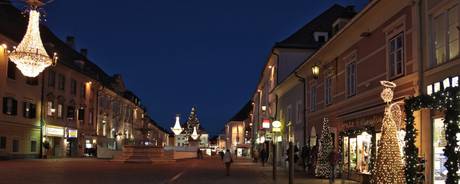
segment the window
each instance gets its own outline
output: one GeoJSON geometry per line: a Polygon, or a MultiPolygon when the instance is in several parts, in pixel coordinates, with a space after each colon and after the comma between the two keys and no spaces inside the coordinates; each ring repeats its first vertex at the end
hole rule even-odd
{"type": "Polygon", "coordinates": [[[19,152],[19,140],[15,139],[14,139],[12,143],[13,143],[12,146],[12,152],[19,152]]]}
{"type": "Polygon", "coordinates": [[[26,84],[34,86],[37,86],[38,84],[38,77],[26,77],[26,84]]]}
{"type": "Polygon", "coordinates": [[[316,111],[316,86],[312,86],[311,88],[310,101],[310,110],[312,111],[316,111]]]}
{"type": "Polygon", "coordinates": [[[63,105],[62,104],[58,104],[57,107],[57,114],[58,118],[62,118],[63,116],[63,105]]]}
{"type": "Polygon", "coordinates": [[[76,95],[77,91],[77,81],[73,79],[71,79],[71,86],[70,91],[72,95],[76,95]]]}
{"type": "Polygon", "coordinates": [[[351,62],[346,66],[347,74],[347,94],[348,97],[356,95],[356,91],[357,75],[357,71],[356,62],[351,62]]]}
{"type": "Polygon", "coordinates": [[[65,80],[66,80],[64,75],[60,74],[58,76],[58,88],[59,90],[63,90],[64,92],[65,88],[65,80]]]}
{"type": "Polygon", "coordinates": [[[67,118],[72,119],[75,117],[75,107],[73,106],[68,106],[67,109],[67,118]]]}
{"type": "Polygon", "coordinates": [[[48,101],[47,104],[47,115],[49,116],[53,116],[53,115],[55,111],[54,102],[52,101],[48,101]]]}
{"type": "Polygon", "coordinates": [[[297,105],[296,110],[297,110],[296,117],[296,123],[299,124],[302,122],[303,113],[303,109],[302,102],[300,101],[296,103],[298,104],[297,105]]]}
{"type": "Polygon", "coordinates": [[[16,79],[16,64],[9,60],[8,62],[7,75],[7,77],[10,79],[14,79],[12,80],[16,79]]]}
{"type": "Polygon", "coordinates": [[[328,105],[332,103],[332,77],[330,76],[325,79],[324,89],[325,93],[325,104],[328,105]]]}
{"type": "Polygon", "coordinates": [[[93,112],[89,112],[89,124],[92,125],[93,123],[93,112]]]}
{"type": "Polygon", "coordinates": [[[9,115],[17,115],[17,102],[14,98],[8,97],[4,97],[3,100],[3,113],[9,115]]]}
{"type": "Polygon", "coordinates": [[[434,55],[432,65],[440,64],[457,57],[459,53],[459,38],[458,40],[459,32],[458,28],[459,24],[458,7],[456,6],[452,8],[433,18],[432,23],[432,46],[434,55]]]}
{"type": "Polygon", "coordinates": [[[32,119],[36,118],[36,105],[30,102],[23,102],[23,117],[30,119],[32,119]]]}
{"type": "Polygon", "coordinates": [[[0,136],[0,149],[4,149],[2,150],[6,149],[6,144],[7,138],[4,136],[0,136]]]}
{"type": "Polygon", "coordinates": [[[48,86],[51,87],[55,87],[56,79],[56,72],[52,70],[51,69],[48,73],[48,86]]]}
{"type": "Polygon", "coordinates": [[[78,120],[83,121],[84,121],[84,115],[85,111],[84,108],[80,108],[78,111],[78,120]]]}
{"type": "Polygon", "coordinates": [[[37,141],[33,140],[31,142],[31,149],[30,149],[32,153],[38,152],[37,151],[37,141]]]}
{"type": "Polygon", "coordinates": [[[403,75],[404,61],[404,33],[399,33],[399,34],[391,39],[388,46],[389,48],[389,66],[390,78],[398,77],[399,76],[403,75]]]}
{"type": "Polygon", "coordinates": [[[87,97],[86,96],[86,85],[83,83],[81,83],[80,86],[80,96],[83,98],[87,97]]]}

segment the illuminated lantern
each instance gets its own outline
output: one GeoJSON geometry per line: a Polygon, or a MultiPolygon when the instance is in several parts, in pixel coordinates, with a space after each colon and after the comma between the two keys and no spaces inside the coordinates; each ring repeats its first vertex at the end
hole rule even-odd
{"type": "Polygon", "coordinates": [[[18,68],[24,76],[29,77],[35,77],[37,76],[48,67],[56,62],[58,58],[55,52],[52,58],[48,55],[43,45],[40,35],[39,25],[40,13],[36,10],[40,6],[44,4],[37,0],[31,0],[27,2],[31,5],[31,9],[29,13],[29,20],[26,32],[22,40],[19,44],[14,51],[9,54],[9,58],[16,64],[18,68]]]}
{"type": "Polygon", "coordinates": [[[179,115],[176,115],[176,121],[174,127],[171,128],[171,129],[175,135],[177,135],[181,134],[181,132],[185,129],[181,127],[180,123],[180,119],[179,115]]]}
{"type": "Polygon", "coordinates": [[[320,71],[320,67],[319,66],[315,64],[316,65],[312,66],[312,73],[314,78],[317,79],[319,78],[320,71]]]}

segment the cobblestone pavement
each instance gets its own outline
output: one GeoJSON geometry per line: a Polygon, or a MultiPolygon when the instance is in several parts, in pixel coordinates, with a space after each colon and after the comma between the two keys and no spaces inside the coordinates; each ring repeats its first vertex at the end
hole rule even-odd
{"type": "MultiPolygon", "coordinates": [[[[259,164],[255,164],[247,160],[236,160],[232,166],[230,176],[225,176],[224,164],[220,160],[212,158],[207,158],[203,160],[181,160],[174,163],[166,163],[144,164],[135,163],[127,164],[105,160],[87,159],[68,159],[46,160],[22,160],[0,161],[0,183],[11,184],[35,183],[44,184],[58,184],[62,183],[69,184],[113,184],[132,184],[136,183],[161,184],[208,184],[258,184],[287,183],[287,175],[281,170],[277,182],[273,182],[270,167],[262,168],[259,164]]],[[[295,183],[329,183],[325,180],[307,179],[298,175],[295,183]]]]}

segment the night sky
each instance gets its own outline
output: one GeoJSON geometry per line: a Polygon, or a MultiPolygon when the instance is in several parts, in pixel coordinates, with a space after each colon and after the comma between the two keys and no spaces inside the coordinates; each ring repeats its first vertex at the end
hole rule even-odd
{"type": "Polygon", "coordinates": [[[127,87],[139,96],[147,107],[150,115],[165,128],[173,126],[175,114],[180,113],[184,123],[193,105],[197,106],[199,118],[204,128],[214,135],[220,132],[224,125],[250,98],[255,89],[260,73],[274,43],[284,39],[305,24],[311,19],[335,3],[343,5],[355,5],[357,9],[361,10],[368,0],[291,0],[287,1],[271,0],[145,0],[120,1],[70,0],[57,0],[45,7],[48,17],[47,24],[62,40],[68,35],[76,36],[76,48],[88,48],[90,59],[110,74],[119,73],[123,75],[127,87]]]}

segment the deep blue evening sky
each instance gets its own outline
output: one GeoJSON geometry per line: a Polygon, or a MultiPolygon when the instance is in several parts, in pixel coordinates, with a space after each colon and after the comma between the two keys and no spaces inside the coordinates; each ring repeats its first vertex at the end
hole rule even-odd
{"type": "Polygon", "coordinates": [[[274,43],[287,37],[314,17],[335,3],[343,5],[355,5],[360,10],[369,0],[288,0],[284,1],[274,0],[152,0],[113,1],[87,0],[57,0],[45,8],[48,15],[47,25],[63,40],[68,35],[76,36],[77,48],[89,48],[89,58],[110,74],[121,73],[127,86],[139,96],[148,108],[149,114],[165,128],[172,126],[176,112],[182,114],[182,122],[186,119],[193,105],[197,106],[199,119],[204,127],[212,134],[219,133],[224,123],[236,113],[249,99],[254,90],[261,70],[274,43]]]}

